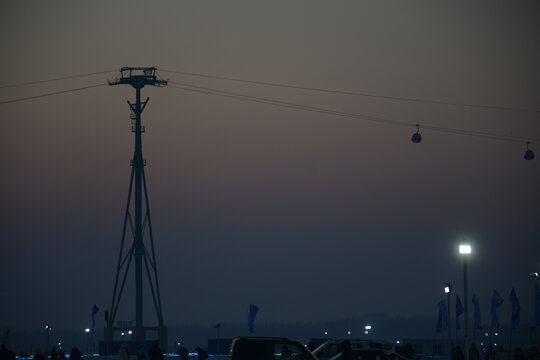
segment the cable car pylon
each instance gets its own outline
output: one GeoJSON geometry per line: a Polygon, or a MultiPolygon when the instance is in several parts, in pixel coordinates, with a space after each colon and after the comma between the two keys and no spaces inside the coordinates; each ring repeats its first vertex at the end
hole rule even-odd
{"type": "Polygon", "coordinates": [[[137,342],[146,341],[147,336],[152,336],[151,340],[158,340],[162,350],[166,352],[167,342],[167,329],[164,325],[153,236],[145,173],[143,168],[146,164],[142,154],[142,135],[145,131],[145,127],[141,125],[141,115],[150,99],[141,102],[141,89],[146,85],[162,87],[167,85],[167,81],[157,79],[155,67],[122,67],[120,71],[120,77],[108,82],[110,86],[126,84],[136,89],[136,100],[134,104],[128,101],[131,111],[132,131],[135,135],[135,146],[133,158],[130,163],[132,167],[119,256],[118,261],[110,313],[106,315],[106,325],[104,333],[105,356],[115,352],[115,332],[123,335],[127,333],[131,334],[131,340],[137,342]],[[118,320],[118,312],[128,273],[133,260],[135,267],[135,321],[118,320]],[[143,269],[146,274],[157,317],[157,326],[143,326],[143,269]],[[144,240],[145,234],[148,234],[150,249],[147,249],[144,240]],[[126,231],[132,235],[132,242],[127,241],[126,231]],[[157,336],[147,334],[157,332],[157,336]]]}

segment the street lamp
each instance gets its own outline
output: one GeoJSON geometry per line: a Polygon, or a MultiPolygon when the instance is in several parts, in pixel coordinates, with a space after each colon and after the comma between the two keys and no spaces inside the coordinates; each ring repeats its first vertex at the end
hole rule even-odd
{"type": "Polygon", "coordinates": [[[444,292],[447,294],[447,298],[448,310],[447,309],[448,317],[448,333],[449,349],[450,353],[452,348],[451,335],[451,328],[450,324],[451,320],[451,310],[450,299],[451,301],[450,295],[452,290],[452,286],[450,283],[446,283],[444,288],[444,292]]]}
{"type": "Polygon", "coordinates": [[[84,331],[86,335],[86,353],[89,354],[90,354],[90,333],[91,329],[86,327],[84,331]]]}
{"type": "MultiPolygon", "coordinates": [[[[535,336],[536,315],[534,311],[533,312],[533,320],[530,333],[530,340],[531,344],[536,345],[535,336]]],[[[536,282],[539,278],[539,273],[537,272],[533,272],[528,275],[533,279],[534,284],[533,291],[533,304],[536,303],[536,288],[537,284],[536,282]]]]}
{"type": "Polygon", "coordinates": [[[50,324],[46,324],[45,326],[46,336],[46,351],[45,356],[48,356],[49,352],[50,336],[50,331],[53,329],[48,325],[50,324]]]}
{"type": "Polygon", "coordinates": [[[472,253],[472,249],[470,244],[463,243],[459,245],[459,253],[463,256],[464,272],[464,303],[465,301],[464,308],[464,326],[465,348],[465,360],[469,360],[469,350],[468,327],[468,302],[467,269],[467,260],[471,253],[472,253]]]}

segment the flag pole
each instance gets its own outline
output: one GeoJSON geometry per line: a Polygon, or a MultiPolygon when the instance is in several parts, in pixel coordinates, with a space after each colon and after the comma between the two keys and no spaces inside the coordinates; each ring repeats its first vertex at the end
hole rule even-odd
{"type": "Polygon", "coordinates": [[[456,316],[456,322],[455,339],[455,345],[458,346],[458,338],[459,320],[458,316],[456,316]]]}
{"type": "Polygon", "coordinates": [[[509,354],[511,357],[512,353],[512,332],[513,334],[512,326],[510,327],[509,342],[509,354]]]}

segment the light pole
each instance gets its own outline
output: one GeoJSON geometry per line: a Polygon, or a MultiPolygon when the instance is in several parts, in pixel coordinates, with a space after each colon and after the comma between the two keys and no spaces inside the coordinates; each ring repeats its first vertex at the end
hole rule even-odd
{"type": "Polygon", "coordinates": [[[452,286],[450,283],[446,283],[444,289],[444,290],[447,295],[447,300],[448,308],[447,312],[448,316],[448,333],[449,349],[450,354],[451,352],[452,347],[451,336],[451,327],[450,322],[451,324],[451,300],[450,295],[452,290],[452,286]]]}
{"type": "Polygon", "coordinates": [[[50,324],[46,324],[45,326],[46,336],[46,351],[45,356],[47,357],[49,353],[50,335],[50,331],[53,329],[48,325],[50,324]]]}
{"type": "Polygon", "coordinates": [[[217,333],[216,350],[216,355],[220,356],[221,355],[220,348],[220,329],[221,325],[222,324],[218,323],[213,327],[216,329],[217,333]]]}
{"type": "Polygon", "coordinates": [[[472,253],[472,249],[470,244],[459,244],[459,253],[463,256],[464,272],[464,317],[465,315],[464,322],[464,331],[465,343],[464,348],[465,360],[469,360],[469,349],[468,326],[468,286],[467,279],[468,281],[467,274],[467,259],[470,255],[472,253]]]}
{"type": "MultiPolygon", "coordinates": [[[[536,344],[535,337],[536,317],[535,311],[533,311],[533,320],[530,333],[530,342],[534,347],[536,344]]],[[[539,279],[539,275],[540,276],[538,272],[533,272],[528,275],[533,279],[533,304],[537,303],[536,302],[536,289],[537,283],[535,282],[539,279]]]]}
{"type": "Polygon", "coordinates": [[[86,352],[88,356],[90,352],[90,330],[91,332],[90,328],[85,328],[84,333],[85,331],[86,337],[86,352]]]}

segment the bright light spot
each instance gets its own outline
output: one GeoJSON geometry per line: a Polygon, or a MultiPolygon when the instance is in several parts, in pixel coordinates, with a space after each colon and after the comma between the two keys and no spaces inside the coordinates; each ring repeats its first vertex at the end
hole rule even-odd
{"type": "Polygon", "coordinates": [[[496,332],[493,334],[496,336],[498,336],[498,333],[496,332]]]}
{"type": "Polygon", "coordinates": [[[326,336],[327,334],[328,336],[328,332],[327,331],[324,332],[326,336]]]}
{"type": "Polygon", "coordinates": [[[459,245],[459,253],[462,254],[471,254],[472,251],[471,246],[472,245],[464,244],[463,245],[459,245]]]}
{"type": "Polygon", "coordinates": [[[479,344],[482,346],[485,344],[482,342],[479,344]]]}
{"type": "Polygon", "coordinates": [[[371,330],[372,329],[371,325],[365,325],[365,329],[367,330],[371,330]]]}
{"type": "Polygon", "coordinates": [[[488,333],[485,333],[486,338],[488,335],[488,333]]]}
{"type": "Polygon", "coordinates": [[[123,332],[121,332],[121,336],[124,336],[126,334],[123,332]]]}
{"type": "Polygon", "coordinates": [[[347,332],[349,336],[351,333],[349,330],[348,332],[347,332]]]}
{"type": "Polygon", "coordinates": [[[494,342],[494,346],[497,346],[496,342],[495,344],[494,342]]]}
{"type": "Polygon", "coordinates": [[[366,336],[368,333],[367,329],[365,332],[366,336]]]}
{"type": "Polygon", "coordinates": [[[88,329],[87,327],[85,330],[86,333],[89,333],[90,331],[89,327],[88,329]]]}
{"type": "Polygon", "coordinates": [[[398,340],[395,342],[398,344],[400,344],[400,341],[398,340]]]}
{"type": "Polygon", "coordinates": [[[444,290],[446,294],[450,293],[450,286],[448,285],[447,284],[444,288],[444,290]]]}
{"type": "Polygon", "coordinates": [[[129,330],[128,333],[129,334],[131,335],[132,334],[132,330],[129,330]]]}

